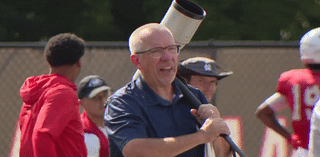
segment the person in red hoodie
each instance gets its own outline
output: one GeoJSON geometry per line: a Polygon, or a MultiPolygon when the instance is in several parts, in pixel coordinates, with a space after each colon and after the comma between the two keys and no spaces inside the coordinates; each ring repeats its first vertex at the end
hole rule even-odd
{"type": "Polygon", "coordinates": [[[86,146],[84,140],[84,133],[80,118],[79,104],[77,94],[77,87],[74,83],[80,72],[81,66],[80,61],[85,52],[85,41],[76,35],[69,33],[64,33],[51,37],[46,45],[44,52],[45,56],[50,68],[49,75],[33,76],[26,79],[20,90],[20,94],[23,101],[21,112],[19,118],[19,123],[21,132],[20,153],[19,151],[20,157],[83,157],[87,156],[86,146]]]}
{"type": "Polygon", "coordinates": [[[105,106],[107,99],[112,93],[112,89],[107,84],[104,79],[96,75],[90,75],[83,78],[80,82],[78,86],[78,96],[80,100],[80,106],[84,107],[84,111],[81,115],[81,120],[83,125],[86,147],[87,145],[88,156],[103,157],[109,157],[108,139],[106,131],[106,127],[104,121],[104,116],[105,106]]]}

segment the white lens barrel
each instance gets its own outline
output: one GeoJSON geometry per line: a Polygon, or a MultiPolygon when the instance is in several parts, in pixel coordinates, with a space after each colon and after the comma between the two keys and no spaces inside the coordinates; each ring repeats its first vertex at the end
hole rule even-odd
{"type": "Polygon", "coordinates": [[[164,17],[160,23],[164,25],[172,32],[175,39],[175,42],[181,46],[181,48],[182,48],[191,41],[191,40],[194,35],[200,24],[203,20],[206,14],[205,10],[196,4],[190,1],[186,0],[173,0],[173,1],[170,6],[164,17]]]}

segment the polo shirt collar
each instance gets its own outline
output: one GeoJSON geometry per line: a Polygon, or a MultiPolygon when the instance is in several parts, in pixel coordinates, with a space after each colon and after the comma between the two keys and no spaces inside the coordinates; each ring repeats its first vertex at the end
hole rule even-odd
{"type": "Polygon", "coordinates": [[[143,96],[147,103],[147,105],[155,105],[159,104],[164,106],[168,106],[172,104],[174,104],[180,99],[184,96],[183,95],[176,82],[176,80],[174,80],[173,85],[174,93],[175,95],[172,103],[162,98],[153,91],[147,84],[143,79],[142,76],[139,76],[136,81],[136,87],[143,92],[143,96]]]}

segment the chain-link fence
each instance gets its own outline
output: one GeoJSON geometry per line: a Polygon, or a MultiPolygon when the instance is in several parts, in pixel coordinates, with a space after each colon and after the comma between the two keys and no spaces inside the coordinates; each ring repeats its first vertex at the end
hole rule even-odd
{"type": "MultiPolygon", "coordinates": [[[[262,42],[222,42],[214,43],[209,41],[193,43],[185,47],[180,53],[179,60],[197,56],[207,57],[215,59],[218,65],[227,70],[232,70],[234,74],[220,81],[215,98],[215,103],[221,112],[222,116],[229,117],[237,117],[240,123],[240,128],[236,131],[240,133],[240,146],[248,157],[255,157],[259,156],[260,148],[263,137],[265,127],[255,118],[254,113],[257,107],[268,97],[275,91],[278,77],[283,72],[295,68],[303,68],[299,58],[298,43],[262,42]]],[[[43,55],[43,49],[44,43],[18,43],[16,44],[0,43],[0,83],[0,88],[2,92],[0,96],[1,101],[0,108],[2,112],[0,116],[2,120],[0,124],[0,128],[2,132],[0,136],[1,143],[0,152],[1,156],[5,156],[12,155],[11,150],[16,129],[15,129],[22,103],[19,92],[20,87],[25,79],[30,76],[45,74],[49,73],[49,69],[43,55]]],[[[135,71],[135,68],[130,60],[128,48],[125,42],[117,43],[87,43],[88,47],[82,61],[83,66],[80,75],[76,81],[76,84],[82,78],[87,75],[93,74],[102,76],[115,91],[130,81],[135,71]]],[[[287,111],[281,114],[286,117],[288,122],[291,120],[287,111]]]]}

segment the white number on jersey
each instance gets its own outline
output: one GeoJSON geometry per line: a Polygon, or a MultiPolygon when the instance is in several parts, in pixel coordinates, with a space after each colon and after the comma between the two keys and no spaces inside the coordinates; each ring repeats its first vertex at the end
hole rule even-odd
{"type": "MultiPolygon", "coordinates": [[[[318,86],[316,85],[312,85],[314,86],[307,87],[304,92],[305,93],[301,93],[304,95],[304,99],[303,101],[306,106],[311,107],[311,108],[305,108],[305,112],[308,120],[310,120],[312,109],[311,109],[317,101],[320,94],[320,91],[318,86]]],[[[301,108],[302,110],[301,104],[300,86],[298,85],[294,85],[292,89],[293,94],[294,98],[293,112],[292,119],[296,121],[297,121],[301,120],[301,108]]]]}

